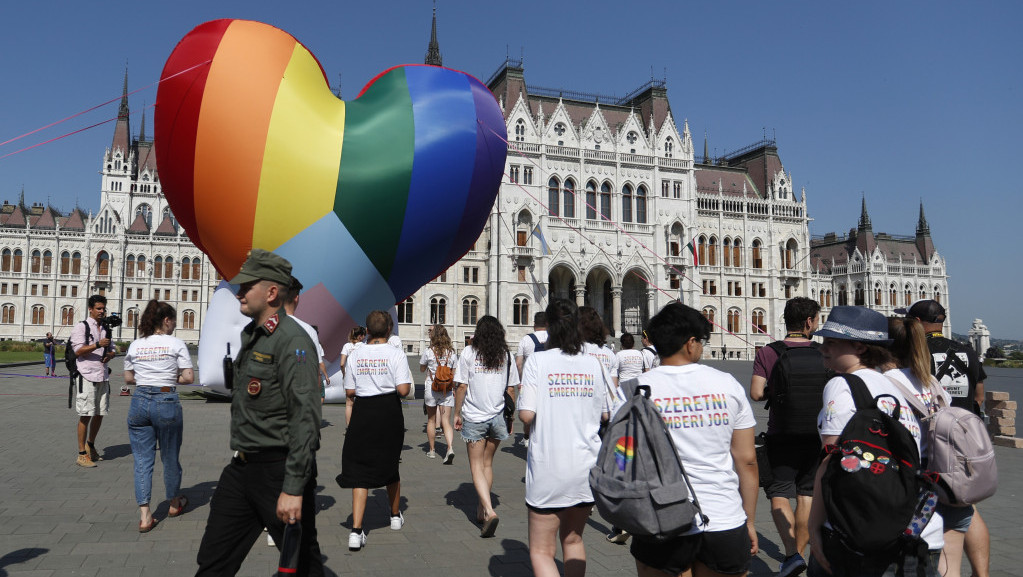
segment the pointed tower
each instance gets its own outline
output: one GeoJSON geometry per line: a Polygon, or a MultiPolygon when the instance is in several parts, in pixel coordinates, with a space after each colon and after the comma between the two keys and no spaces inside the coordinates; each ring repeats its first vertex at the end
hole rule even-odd
{"type": "Polygon", "coordinates": [[[138,142],[146,142],[145,133],[145,110],[143,107],[143,111],[141,116],[140,125],[140,130],[138,138],[138,142]]]}
{"type": "Polygon", "coordinates": [[[432,23],[431,36],[425,58],[425,65],[442,66],[442,56],[440,52],[437,36],[436,2],[434,2],[432,23]]]}
{"type": "Polygon", "coordinates": [[[122,97],[119,108],[117,121],[116,121],[111,149],[112,155],[120,148],[122,159],[126,159],[128,154],[130,141],[129,119],[130,115],[128,103],[128,88],[127,67],[124,76],[122,97]]]}
{"type": "Polygon", "coordinates": [[[921,199],[920,205],[918,223],[916,229],[916,246],[921,256],[925,262],[930,262],[931,257],[935,251],[928,224],[924,212],[924,207],[921,199]]]}
{"type": "Polygon", "coordinates": [[[706,131],[705,130],[704,146],[704,150],[703,154],[704,158],[703,164],[711,164],[710,159],[708,145],[708,140],[706,131]]]}
{"type": "Polygon", "coordinates": [[[862,253],[866,255],[872,254],[876,248],[876,244],[869,215],[867,209],[864,195],[862,201],[861,214],[857,228],[857,237],[856,244],[862,253]]]}

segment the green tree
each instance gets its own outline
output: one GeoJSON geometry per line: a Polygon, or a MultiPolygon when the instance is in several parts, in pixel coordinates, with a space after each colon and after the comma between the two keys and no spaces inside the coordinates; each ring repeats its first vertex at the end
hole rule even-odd
{"type": "Polygon", "coordinates": [[[1004,358],[1004,353],[1001,348],[993,346],[987,350],[985,354],[985,358],[1004,358]]]}

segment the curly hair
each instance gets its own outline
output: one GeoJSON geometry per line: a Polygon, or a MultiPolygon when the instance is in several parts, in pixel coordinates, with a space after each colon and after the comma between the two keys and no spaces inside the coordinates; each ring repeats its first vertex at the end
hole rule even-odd
{"type": "Polygon", "coordinates": [[[581,354],[582,342],[578,329],[579,321],[579,309],[575,303],[566,299],[554,299],[549,305],[546,310],[548,325],[548,342],[545,349],[557,348],[566,354],[572,355],[581,354]]]}
{"type": "Polygon", "coordinates": [[[139,333],[142,338],[148,337],[154,334],[157,329],[161,327],[164,319],[176,319],[176,312],[174,308],[167,303],[154,299],[149,301],[143,313],[139,322],[139,333]]]}
{"type": "Polygon", "coordinates": [[[436,324],[431,328],[430,347],[438,359],[442,359],[448,351],[454,352],[453,345],[444,325],[436,324]]]}
{"type": "Polygon", "coordinates": [[[590,306],[583,306],[578,308],[579,320],[578,328],[581,339],[585,342],[592,343],[600,346],[604,345],[609,332],[595,308],[590,306]]]}
{"type": "Polygon", "coordinates": [[[485,315],[479,319],[476,325],[475,332],[472,339],[472,346],[475,350],[478,358],[484,367],[493,370],[498,369],[508,360],[509,350],[505,336],[505,330],[498,319],[491,315],[485,315]]]}

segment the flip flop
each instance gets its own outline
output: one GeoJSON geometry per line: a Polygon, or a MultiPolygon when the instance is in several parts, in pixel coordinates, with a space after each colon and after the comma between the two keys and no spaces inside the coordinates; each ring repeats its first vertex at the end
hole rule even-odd
{"type": "Polygon", "coordinates": [[[139,527],[139,533],[147,533],[151,531],[159,523],[154,516],[151,523],[147,526],[142,524],[140,520],[139,527]]]}
{"type": "Polygon", "coordinates": [[[496,531],[499,522],[499,518],[496,514],[490,518],[484,521],[481,531],[480,535],[482,538],[486,538],[493,537],[496,531]]]}
{"type": "Polygon", "coordinates": [[[174,506],[170,507],[168,514],[168,517],[176,517],[184,514],[186,508],[188,504],[188,498],[183,495],[178,497],[178,501],[179,505],[176,512],[174,506]]]}

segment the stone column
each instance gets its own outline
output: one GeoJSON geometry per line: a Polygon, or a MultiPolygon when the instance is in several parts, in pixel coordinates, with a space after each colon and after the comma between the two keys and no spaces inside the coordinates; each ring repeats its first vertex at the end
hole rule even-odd
{"type": "Polygon", "coordinates": [[[585,298],[586,290],[585,286],[578,286],[575,288],[576,298],[576,305],[582,307],[585,303],[585,298]]]}
{"type": "Polygon", "coordinates": [[[613,287],[611,288],[612,302],[612,312],[611,327],[616,337],[620,337],[622,330],[622,311],[621,307],[622,287],[613,287]]]}
{"type": "Polygon", "coordinates": [[[654,316],[658,311],[656,306],[657,298],[657,290],[653,288],[647,289],[648,305],[648,318],[654,316]]]}

